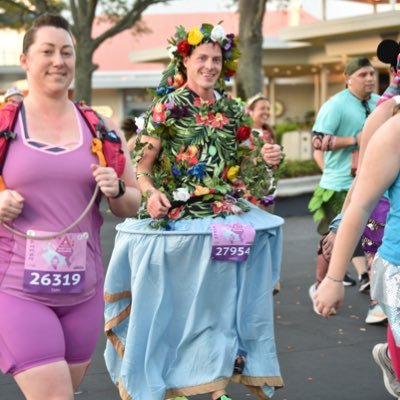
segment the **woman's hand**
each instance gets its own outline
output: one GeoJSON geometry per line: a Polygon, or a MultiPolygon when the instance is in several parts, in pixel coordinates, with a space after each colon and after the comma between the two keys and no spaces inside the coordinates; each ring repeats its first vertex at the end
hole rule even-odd
{"type": "Polygon", "coordinates": [[[103,167],[96,164],[92,164],[91,166],[95,180],[99,187],[102,193],[108,198],[112,198],[118,195],[119,191],[119,186],[118,177],[114,169],[110,167],[103,167]]]}
{"type": "Polygon", "coordinates": [[[273,167],[279,165],[282,159],[282,153],[280,145],[276,144],[271,144],[267,143],[265,144],[264,144],[261,150],[261,155],[266,164],[267,164],[273,167]]]}
{"type": "Polygon", "coordinates": [[[151,193],[147,201],[147,210],[150,216],[154,219],[162,218],[167,214],[169,209],[171,205],[168,199],[165,194],[161,193],[158,189],[151,189],[151,193]]]}
{"type": "Polygon", "coordinates": [[[336,310],[343,304],[344,294],[344,287],[342,281],[335,281],[325,277],[318,287],[315,296],[315,304],[318,311],[325,319],[332,315],[332,308],[336,310]]]}
{"type": "Polygon", "coordinates": [[[18,217],[21,213],[24,205],[24,198],[17,192],[13,190],[6,189],[0,193],[0,221],[9,222],[13,220],[18,217]]]}

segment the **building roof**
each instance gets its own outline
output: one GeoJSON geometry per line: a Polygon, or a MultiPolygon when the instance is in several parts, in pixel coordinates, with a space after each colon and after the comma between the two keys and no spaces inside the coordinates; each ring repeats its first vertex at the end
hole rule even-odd
{"type": "MultiPolygon", "coordinates": [[[[167,39],[173,35],[178,24],[187,27],[199,26],[204,22],[215,24],[222,20],[226,32],[239,33],[239,14],[232,12],[206,12],[208,13],[182,14],[144,15],[141,20],[148,31],[133,35],[131,30],[127,30],[105,41],[96,51],[94,55],[94,62],[100,66],[97,71],[158,70],[163,66],[153,62],[158,60],[165,61],[167,57],[166,47],[168,46],[167,39]],[[151,61],[149,64],[143,61],[151,61]]],[[[278,11],[269,11],[265,14],[263,28],[264,46],[287,48],[289,44],[279,40],[278,33],[282,28],[290,26],[290,12],[283,10],[278,11]]],[[[316,21],[314,17],[302,10],[300,14],[300,24],[316,21]]],[[[93,33],[95,37],[110,25],[103,22],[94,24],[93,33]]]]}

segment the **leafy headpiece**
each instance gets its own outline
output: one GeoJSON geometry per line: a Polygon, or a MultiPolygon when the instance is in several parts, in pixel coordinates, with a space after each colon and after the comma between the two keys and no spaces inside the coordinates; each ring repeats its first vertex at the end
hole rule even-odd
{"type": "Polygon", "coordinates": [[[193,27],[187,31],[181,24],[176,29],[175,35],[168,40],[170,44],[168,51],[171,61],[163,73],[161,81],[156,91],[160,95],[166,94],[182,86],[186,81],[186,69],[183,63],[184,58],[190,55],[194,48],[205,43],[217,43],[221,46],[223,57],[223,64],[219,84],[220,88],[225,88],[225,81],[227,81],[236,73],[238,60],[240,55],[238,44],[238,38],[232,33],[226,34],[220,22],[215,25],[204,23],[200,27],[193,27]]]}

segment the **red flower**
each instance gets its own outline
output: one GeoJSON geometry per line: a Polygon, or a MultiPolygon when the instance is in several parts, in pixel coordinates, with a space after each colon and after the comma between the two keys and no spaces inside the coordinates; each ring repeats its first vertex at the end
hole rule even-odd
{"type": "Polygon", "coordinates": [[[179,53],[181,53],[185,58],[189,53],[190,49],[190,45],[187,40],[183,40],[177,44],[177,49],[179,53]]]}
{"type": "Polygon", "coordinates": [[[236,74],[236,71],[231,69],[227,68],[224,75],[227,78],[229,78],[236,74]]]}
{"type": "Polygon", "coordinates": [[[257,202],[257,198],[255,196],[249,195],[251,196],[246,197],[247,200],[253,204],[255,204],[256,206],[257,202]]]}
{"type": "Polygon", "coordinates": [[[152,112],[153,110],[152,116],[153,120],[157,123],[163,123],[166,119],[166,114],[165,110],[167,106],[166,104],[163,104],[159,102],[154,106],[152,112]]]}
{"type": "Polygon", "coordinates": [[[216,201],[212,203],[212,206],[214,214],[218,214],[222,211],[224,207],[223,208],[223,203],[220,201],[216,201]]]}
{"type": "Polygon", "coordinates": [[[251,131],[250,127],[246,126],[240,126],[237,131],[236,135],[236,139],[239,141],[243,141],[248,139],[250,137],[251,131]]]}
{"type": "Polygon", "coordinates": [[[225,167],[223,171],[222,172],[221,177],[225,182],[227,179],[227,175],[228,167],[225,167]]]}
{"type": "Polygon", "coordinates": [[[170,211],[169,211],[168,215],[169,219],[178,219],[180,216],[181,212],[183,208],[183,206],[179,206],[181,207],[174,208],[170,211]]]}

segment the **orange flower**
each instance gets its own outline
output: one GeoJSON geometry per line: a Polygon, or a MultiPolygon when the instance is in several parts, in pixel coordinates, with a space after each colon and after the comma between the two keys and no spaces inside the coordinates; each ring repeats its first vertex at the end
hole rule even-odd
{"type": "Polygon", "coordinates": [[[202,186],[195,186],[195,193],[194,191],[195,196],[201,196],[206,195],[210,193],[210,189],[207,188],[202,186]]]}

